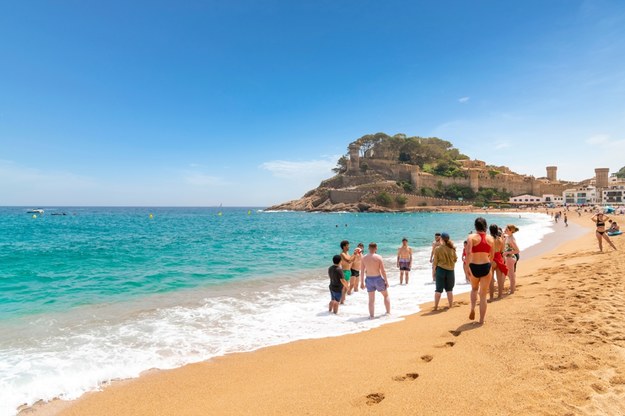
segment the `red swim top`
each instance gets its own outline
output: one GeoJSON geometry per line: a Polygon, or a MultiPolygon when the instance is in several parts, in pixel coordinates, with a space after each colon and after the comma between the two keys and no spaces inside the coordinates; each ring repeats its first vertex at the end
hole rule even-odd
{"type": "Polygon", "coordinates": [[[490,253],[491,249],[491,245],[488,244],[486,240],[486,234],[479,231],[478,235],[480,236],[481,240],[479,244],[473,246],[471,252],[474,253],[490,253]]]}

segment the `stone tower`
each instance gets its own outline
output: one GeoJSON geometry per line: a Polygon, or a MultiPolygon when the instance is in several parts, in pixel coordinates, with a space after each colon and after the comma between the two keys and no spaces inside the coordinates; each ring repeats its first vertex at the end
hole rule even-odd
{"type": "Polygon", "coordinates": [[[479,169],[469,169],[470,185],[471,189],[475,192],[479,192],[479,169]]]}
{"type": "Polygon", "coordinates": [[[606,188],[608,187],[609,177],[609,168],[596,168],[595,171],[596,175],[595,180],[595,186],[598,188],[606,188]]]}
{"type": "Polygon", "coordinates": [[[349,158],[347,166],[347,170],[350,172],[358,172],[360,167],[360,146],[352,142],[349,146],[349,158]]]}
{"type": "Polygon", "coordinates": [[[547,176],[548,180],[552,182],[556,182],[557,180],[557,166],[547,166],[546,168],[547,172],[547,176]]]}

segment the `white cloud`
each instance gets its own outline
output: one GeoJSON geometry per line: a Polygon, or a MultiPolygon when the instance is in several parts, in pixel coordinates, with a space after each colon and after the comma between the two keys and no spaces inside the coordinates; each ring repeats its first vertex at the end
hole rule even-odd
{"type": "Polygon", "coordinates": [[[470,97],[469,96],[465,96],[458,99],[459,104],[460,103],[467,103],[470,99],[470,97]]]}
{"type": "Polygon", "coordinates": [[[605,134],[597,134],[587,139],[586,142],[588,144],[595,145],[608,143],[610,138],[610,136],[605,134]]]}
{"type": "Polygon", "coordinates": [[[226,181],[219,177],[197,172],[192,172],[187,174],[184,178],[185,182],[191,185],[203,187],[220,186],[226,184],[226,181]]]}
{"type": "Polygon", "coordinates": [[[505,141],[500,141],[495,143],[494,148],[497,150],[505,149],[510,147],[511,145],[509,142],[505,141]]]}
{"type": "Polygon", "coordinates": [[[293,180],[319,178],[320,180],[328,177],[332,170],[336,165],[336,160],[341,156],[333,156],[321,159],[305,161],[297,161],[277,160],[266,162],[260,165],[261,169],[271,172],[273,176],[293,180]]]}

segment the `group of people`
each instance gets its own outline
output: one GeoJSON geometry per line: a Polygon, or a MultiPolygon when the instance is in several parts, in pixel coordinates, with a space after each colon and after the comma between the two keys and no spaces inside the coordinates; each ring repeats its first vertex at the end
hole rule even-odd
{"type": "MultiPolygon", "coordinates": [[[[511,223],[503,230],[493,223],[489,228],[486,221],[481,217],[476,219],[474,225],[475,231],[471,232],[464,244],[462,259],[466,279],[471,285],[471,308],[469,318],[474,321],[478,297],[480,298],[479,323],[484,323],[487,307],[487,297],[489,293],[492,301],[495,290],[495,276],[497,284],[498,298],[503,296],[505,280],[507,276],[510,281],[510,294],[514,294],[516,287],[516,264],[519,258],[519,248],[513,235],[520,229],[511,223]]],[[[329,304],[329,312],[338,313],[339,305],[344,303],[345,296],[366,288],[369,296],[369,318],[374,319],[375,303],[375,291],[380,292],[383,297],[386,313],[390,315],[390,300],[388,294],[389,285],[387,275],[382,257],[377,254],[377,243],[369,243],[367,255],[361,242],[351,255],[349,241],[340,242],[341,254],[333,256],[333,264],[329,269],[331,300],[329,304]]],[[[455,246],[447,232],[436,233],[430,256],[432,267],[432,278],[435,284],[434,310],[438,309],[442,293],[446,292],[449,308],[453,306],[453,291],[455,284],[455,265],[458,260],[455,246]]],[[[398,251],[396,265],[400,273],[400,285],[408,284],[413,261],[413,252],[405,237],[398,251]]]]}

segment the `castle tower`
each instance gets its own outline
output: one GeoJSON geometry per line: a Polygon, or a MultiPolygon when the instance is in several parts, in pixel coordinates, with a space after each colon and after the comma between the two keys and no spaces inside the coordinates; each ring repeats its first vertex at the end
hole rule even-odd
{"type": "Polygon", "coordinates": [[[598,188],[606,188],[608,187],[609,179],[609,168],[596,168],[595,171],[596,175],[595,180],[595,186],[598,188]]]}
{"type": "Polygon", "coordinates": [[[471,189],[475,192],[479,192],[479,170],[477,169],[471,169],[469,170],[470,180],[470,185],[471,189]]]}
{"type": "Polygon", "coordinates": [[[546,168],[547,172],[547,176],[548,180],[552,182],[556,182],[557,180],[557,166],[547,166],[546,168]]]}
{"type": "Polygon", "coordinates": [[[349,160],[347,166],[347,170],[350,172],[358,172],[360,167],[360,146],[354,143],[349,145],[349,160]]]}

